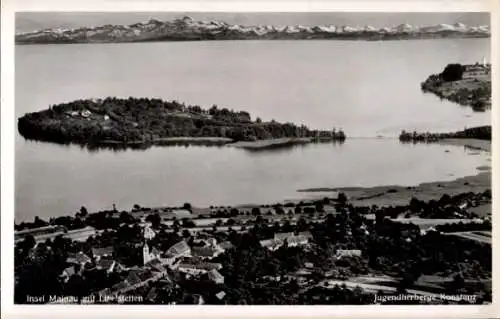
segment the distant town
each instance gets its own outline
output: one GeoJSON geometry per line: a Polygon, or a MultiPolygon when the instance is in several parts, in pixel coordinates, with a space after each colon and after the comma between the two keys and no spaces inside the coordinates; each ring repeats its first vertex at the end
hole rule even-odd
{"type": "Polygon", "coordinates": [[[423,201],[413,198],[403,206],[353,206],[343,192],[334,198],[256,206],[196,208],[187,203],[180,207],[147,208],[136,205],[129,211],[108,210],[91,213],[84,207],[73,215],[43,220],[37,217],[32,221],[15,225],[15,301],[22,304],[43,303],[236,304],[344,304],[407,303],[463,304],[491,302],[491,193],[489,189],[481,193],[464,193],[453,196],[444,195],[437,200],[423,201]],[[399,293],[421,296],[400,301],[389,297],[399,293]],[[477,297],[458,299],[458,295],[477,297]]]}

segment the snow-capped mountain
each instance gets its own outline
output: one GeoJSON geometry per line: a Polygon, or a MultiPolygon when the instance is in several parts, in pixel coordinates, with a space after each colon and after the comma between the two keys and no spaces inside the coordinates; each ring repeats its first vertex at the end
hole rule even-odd
{"type": "Polygon", "coordinates": [[[333,25],[323,26],[304,26],[300,25],[292,26],[252,26],[232,25],[222,21],[198,21],[186,16],[169,21],[163,21],[156,19],[129,25],[106,25],[94,27],[85,27],[74,29],[49,29],[17,34],[15,43],[22,44],[55,43],[94,43],[117,42],[161,41],[202,40],[233,40],[256,39],[339,39],[380,40],[457,37],[490,37],[490,26],[467,26],[461,23],[456,23],[452,25],[442,24],[427,26],[414,26],[407,24],[377,28],[370,26],[337,26],[333,25]]]}

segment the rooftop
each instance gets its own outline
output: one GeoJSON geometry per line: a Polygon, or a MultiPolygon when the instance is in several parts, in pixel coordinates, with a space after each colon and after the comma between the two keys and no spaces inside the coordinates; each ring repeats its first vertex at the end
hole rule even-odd
{"type": "Polygon", "coordinates": [[[177,255],[190,251],[191,248],[189,247],[185,241],[181,241],[177,243],[169,248],[166,253],[168,255],[173,255],[173,256],[177,255]]]}
{"type": "Polygon", "coordinates": [[[92,248],[92,253],[94,257],[100,257],[113,254],[114,252],[114,248],[110,246],[106,247],[100,248],[92,248]]]}

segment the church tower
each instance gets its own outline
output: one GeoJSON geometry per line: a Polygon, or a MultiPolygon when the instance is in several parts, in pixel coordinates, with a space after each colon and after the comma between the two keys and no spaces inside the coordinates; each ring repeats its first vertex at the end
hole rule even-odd
{"type": "Polygon", "coordinates": [[[149,247],[147,243],[148,242],[145,242],[143,248],[143,261],[144,265],[148,263],[149,262],[151,258],[150,256],[149,247]]]}

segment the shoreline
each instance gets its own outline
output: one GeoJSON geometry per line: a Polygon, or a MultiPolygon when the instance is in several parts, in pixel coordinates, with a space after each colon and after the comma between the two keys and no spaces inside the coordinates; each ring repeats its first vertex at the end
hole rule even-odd
{"type": "MultiPolygon", "coordinates": [[[[296,204],[303,201],[312,201],[331,196],[331,193],[345,193],[349,199],[349,202],[356,206],[388,206],[407,205],[412,197],[427,201],[432,199],[437,200],[442,196],[446,194],[451,196],[469,192],[478,193],[492,188],[491,182],[492,176],[491,171],[492,167],[487,165],[483,165],[476,168],[478,174],[459,177],[449,181],[435,181],[423,182],[416,185],[407,186],[403,185],[383,185],[371,186],[323,187],[303,189],[296,190],[297,197],[277,201],[263,202],[253,202],[239,203],[230,205],[223,203],[218,203],[216,207],[226,207],[243,208],[260,207],[277,205],[296,204]]],[[[481,149],[481,152],[491,153],[491,145],[490,141],[474,139],[444,139],[437,142],[442,145],[459,146],[467,147],[473,149],[481,149]]],[[[180,207],[163,205],[159,204],[155,209],[171,208],[180,209],[180,207]]],[[[209,206],[195,206],[196,210],[203,211],[208,210],[209,206]]],[[[53,215],[54,218],[67,215],[53,215]]]]}
{"type": "MultiPolygon", "coordinates": [[[[375,205],[382,206],[407,204],[412,197],[424,200],[438,199],[445,194],[453,195],[468,192],[481,192],[492,187],[491,182],[491,166],[480,166],[475,169],[479,172],[475,175],[463,176],[450,181],[438,181],[424,182],[414,186],[392,185],[383,185],[368,187],[326,187],[302,189],[297,190],[297,192],[310,194],[326,192],[341,192],[345,193],[353,204],[362,205],[375,205]]],[[[491,154],[491,141],[472,139],[444,139],[437,142],[444,146],[448,145],[457,146],[478,150],[491,154]]]]}
{"type": "Polygon", "coordinates": [[[54,143],[66,145],[76,145],[86,147],[90,149],[98,148],[123,149],[146,149],[153,146],[182,146],[186,145],[217,146],[222,146],[231,147],[248,150],[260,150],[315,143],[344,143],[348,138],[341,140],[332,138],[328,139],[317,139],[309,137],[299,138],[286,138],[266,139],[254,141],[236,141],[230,138],[220,137],[171,137],[167,138],[162,138],[146,141],[130,141],[125,144],[123,142],[115,140],[105,140],[98,143],[57,142],[25,138],[25,140],[39,142],[54,143]]]}
{"type": "Polygon", "coordinates": [[[254,141],[238,141],[227,145],[233,147],[253,150],[271,148],[276,147],[293,145],[298,144],[305,144],[314,142],[314,138],[281,138],[277,139],[269,139],[254,141]]]}
{"type": "Polygon", "coordinates": [[[77,100],[50,106],[44,110],[27,113],[18,118],[17,131],[26,139],[52,142],[62,144],[76,144],[92,148],[107,147],[118,148],[147,148],[153,145],[165,145],[179,143],[226,144],[246,141],[235,146],[255,148],[266,147],[286,143],[302,142],[302,137],[312,140],[345,140],[346,136],[342,130],[324,130],[310,129],[305,125],[300,125],[288,122],[280,123],[274,120],[264,122],[257,116],[254,120],[247,111],[236,111],[225,108],[219,108],[215,105],[208,109],[203,109],[199,106],[182,104],[176,101],[164,101],[160,99],[142,98],[134,98],[122,99],[114,97],[108,97],[104,99],[95,99],[77,100]],[[138,119],[134,112],[142,112],[142,117],[138,119]]]}

